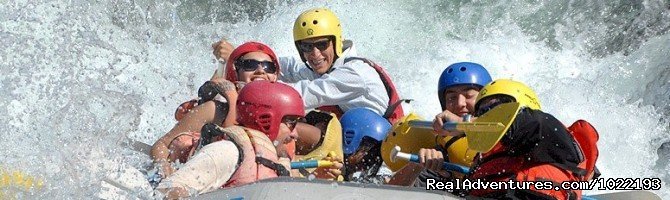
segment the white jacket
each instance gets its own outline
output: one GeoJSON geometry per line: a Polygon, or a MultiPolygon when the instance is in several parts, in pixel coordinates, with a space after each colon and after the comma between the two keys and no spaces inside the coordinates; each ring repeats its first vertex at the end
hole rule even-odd
{"type": "Polygon", "coordinates": [[[337,105],[345,112],[352,108],[363,107],[369,108],[381,115],[383,115],[388,105],[389,97],[379,75],[373,67],[360,60],[354,60],[344,63],[345,58],[357,56],[353,46],[343,52],[343,56],[335,60],[332,71],[321,76],[307,67],[299,58],[293,57],[279,57],[281,68],[280,80],[290,85],[300,93],[304,101],[305,108],[309,110],[322,106],[333,105],[337,105]]]}

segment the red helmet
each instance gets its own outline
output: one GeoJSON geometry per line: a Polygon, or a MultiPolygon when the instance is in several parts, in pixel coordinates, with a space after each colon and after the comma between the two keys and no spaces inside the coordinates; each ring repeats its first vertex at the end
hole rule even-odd
{"type": "Polygon", "coordinates": [[[277,57],[271,48],[264,44],[257,42],[248,42],[241,45],[235,49],[231,53],[227,61],[226,66],[225,72],[226,70],[226,79],[234,83],[234,82],[238,81],[237,74],[234,65],[235,61],[239,58],[248,53],[253,52],[262,52],[270,56],[271,59],[277,68],[278,73],[281,69],[277,57]]]}
{"type": "Polygon", "coordinates": [[[266,81],[253,81],[245,86],[239,93],[236,106],[237,110],[237,121],[245,127],[255,129],[265,133],[273,142],[277,137],[282,119],[286,116],[295,116],[304,117],[304,103],[299,93],[291,87],[282,83],[266,81]]]}

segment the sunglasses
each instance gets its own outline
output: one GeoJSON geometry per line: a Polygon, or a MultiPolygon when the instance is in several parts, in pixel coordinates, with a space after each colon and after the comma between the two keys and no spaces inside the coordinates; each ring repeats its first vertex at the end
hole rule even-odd
{"type": "Polygon", "coordinates": [[[308,53],[312,51],[315,46],[318,50],[323,51],[330,46],[330,40],[322,40],[324,41],[313,42],[315,43],[300,42],[298,43],[298,47],[300,51],[304,53],[308,53]]]}
{"type": "Polygon", "coordinates": [[[282,121],[282,123],[285,123],[289,128],[289,129],[293,130],[296,126],[298,122],[305,122],[305,119],[301,117],[285,117],[282,121]]]}
{"type": "Polygon", "coordinates": [[[248,60],[238,60],[235,62],[235,66],[238,66],[237,71],[242,70],[249,72],[255,71],[258,67],[259,66],[261,66],[263,70],[267,73],[272,73],[270,74],[276,73],[277,69],[276,65],[271,61],[261,61],[250,59],[246,59],[248,60]]]}

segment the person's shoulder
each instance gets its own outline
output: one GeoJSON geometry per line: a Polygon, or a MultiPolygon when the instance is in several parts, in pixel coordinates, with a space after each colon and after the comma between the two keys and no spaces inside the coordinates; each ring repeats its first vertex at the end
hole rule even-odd
{"type": "Polygon", "coordinates": [[[525,107],[524,112],[528,113],[534,119],[541,124],[542,124],[547,127],[563,126],[563,123],[550,113],[547,113],[541,110],[537,110],[526,108],[525,107]]]}
{"type": "Polygon", "coordinates": [[[376,70],[372,67],[363,61],[362,60],[354,59],[356,60],[349,61],[342,64],[333,69],[333,71],[339,71],[343,72],[347,74],[359,76],[359,78],[364,79],[368,77],[372,77],[376,76],[376,70]]]}
{"type": "Polygon", "coordinates": [[[527,108],[525,108],[522,110],[528,113],[533,116],[534,116],[539,119],[550,120],[557,120],[552,114],[544,112],[545,111],[533,109],[527,108]]]}
{"type": "Polygon", "coordinates": [[[365,61],[368,59],[361,57],[355,56],[351,56],[349,57],[345,57],[343,60],[343,66],[347,66],[351,67],[361,65],[367,65],[369,64],[365,61]]]}

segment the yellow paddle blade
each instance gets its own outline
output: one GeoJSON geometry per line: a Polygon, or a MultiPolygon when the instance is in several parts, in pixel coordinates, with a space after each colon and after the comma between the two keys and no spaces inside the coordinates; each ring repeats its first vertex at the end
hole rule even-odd
{"type": "MultiPolygon", "coordinates": [[[[469,150],[467,137],[462,138],[458,139],[454,142],[449,142],[452,144],[447,149],[449,162],[458,164],[470,167],[474,158],[478,152],[469,150]]],[[[499,131],[505,127],[502,123],[480,122],[482,123],[472,122],[467,123],[463,122],[446,122],[443,127],[444,130],[457,131],[463,132],[466,131],[479,131],[488,132],[499,131]]],[[[407,123],[413,128],[433,131],[433,121],[423,121],[414,119],[407,123]]],[[[452,140],[453,136],[445,136],[447,137],[438,136],[438,144],[444,148],[445,144],[452,140]]]]}
{"type": "Polygon", "coordinates": [[[392,149],[396,146],[400,146],[403,152],[417,154],[421,148],[435,148],[436,144],[436,137],[431,129],[424,129],[411,127],[409,122],[413,120],[418,120],[422,119],[415,113],[410,113],[410,114],[400,119],[397,123],[393,125],[392,130],[387,136],[387,138],[382,142],[381,151],[381,155],[384,162],[393,172],[398,171],[408,163],[408,161],[400,160],[396,160],[396,162],[392,162],[390,156],[392,149]]]}
{"type": "Polygon", "coordinates": [[[470,130],[464,131],[468,140],[468,147],[472,150],[480,152],[488,152],[500,141],[509,128],[516,117],[521,107],[520,103],[514,102],[499,105],[476,119],[475,120],[473,125],[467,125],[470,130]],[[481,127],[473,128],[481,123],[490,123],[490,129],[481,127]],[[505,127],[500,130],[501,125],[505,127]],[[484,131],[481,129],[486,129],[489,131],[484,131]]]}

